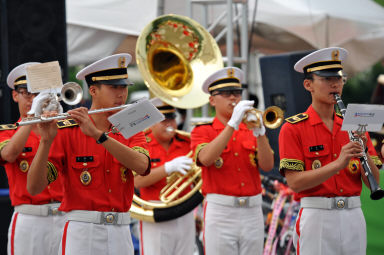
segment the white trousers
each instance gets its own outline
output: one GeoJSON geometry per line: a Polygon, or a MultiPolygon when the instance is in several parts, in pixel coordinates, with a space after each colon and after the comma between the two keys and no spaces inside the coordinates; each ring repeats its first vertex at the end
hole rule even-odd
{"type": "Polygon", "coordinates": [[[140,223],[140,249],[142,255],[192,255],[194,251],[195,237],[196,229],[193,211],[192,211],[187,214],[176,219],[163,222],[154,223],[142,221],[140,223]]]}
{"type": "Polygon", "coordinates": [[[7,251],[8,255],[47,255],[58,254],[60,241],[65,222],[65,216],[61,215],[37,216],[14,212],[11,221],[8,232],[8,240],[7,251]]]}
{"type": "Polygon", "coordinates": [[[63,236],[60,244],[59,255],[101,255],[118,254],[133,255],[134,253],[130,230],[130,225],[107,225],[74,221],[68,221],[64,227],[63,236]]]}
{"type": "Polygon", "coordinates": [[[294,242],[297,254],[304,255],[366,255],[366,225],[363,213],[361,208],[346,209],[340,210],[336,209],[330,210],[325,209],[302,208],[299,212],[296,223],[294,242]]]}
{"type": "Polygon", "coordinates": [[[207,201],[205,205],[204,231],[205,254],[208,255],[255,255],[262,254],[263,250],[264,236],[264,222],[261,205],[249,208],[245,207],[234,207],[226,206],[207,201]]]}

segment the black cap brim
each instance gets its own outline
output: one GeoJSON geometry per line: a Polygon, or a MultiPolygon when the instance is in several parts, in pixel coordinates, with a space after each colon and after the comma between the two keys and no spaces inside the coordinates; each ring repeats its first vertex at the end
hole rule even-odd
{"type": "Polygon", "coordinates": [[[134,84],[134,83],[127,79],[114,79],[112,80],[101,80],[97,82],[99,84],[114,85],[129,86],[134,84]]]}
{"type": "Polygon", "coordinates": [[[27,84],[19,84],[21,85],[17,85],[16,84],[15,89],[21,88],[23,88],[27,89],[27,84]]]}
{"type": "Polygon", "coordinates": [[[317,71],[311,72],[319,76],[324,77],[343,77],[343,74],[341,70],[321,70],[317,71]]]}
{"type": "Polygon", "coordinates": [[[176,114],[174,112],[172,113],[165,113],[163,114],[166,119],[175,119],[176,118],[176,114]]]}
{"type": "Polygon", "coordinates": [[[243,89],[242,87],[228,86],[229,87],[224,87],[216,89],[210,92],[217,91],[242,91],[243,89]]]}

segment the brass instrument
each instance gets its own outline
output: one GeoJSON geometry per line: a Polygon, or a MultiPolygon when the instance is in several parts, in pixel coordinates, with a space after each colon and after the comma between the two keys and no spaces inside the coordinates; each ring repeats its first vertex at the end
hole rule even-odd
{"type": "Polygon", "coordinates": [[[149,90],[157,97],[168,104],[178,108],[188,109],[199,107],[208,103],[209,95],[203,92],[201,88],[202,83],[209,75],[223,67],[223,62],[220,50],[213,37],[202,26],[192,19],[183,16],[175,15],[165,15],[159,17],[147,25],[138,38],[136,48],[136,59],[138,67],[149,90]]]}
{"type": "MultiPolygon", "coordinates": [[[[199,107],[209,102],[209,95],[203,92],[201,88],[202,83],[209,75],[223,67],[223,60],[218,46],[210,34],[200,24],[189,18],[177,15],[165,15],[159,17],[146,26],[138,39],[136,47],[136,58],[138,67],[150,92],[166,103],[174,107],[186,109],[199,107]]],[[[132,217],[146,221],[157,222],[169,220],[179,217],[193,210],[203,199],[200,189],[202,184],[200,168],[195,163],[185,176],[178,173],[172,173],[167,179],[168,184],[162,189],[158,202],[148,202],[134,195],[130,211],[132,217]],[[189,192],[185,192],[186,188],[191,188],[189,192]]],[[[180,135],[190,136],[187,132],[176,130],[180,135]]],[[[191,156],[191,152],[186,156],[191,156]]]]}
{"type": "Polygon", "coordinates": [[[260,120],[258,116],[262,116],[262,119],[265,127],[271,129],[275,129],[277,128],[283,123],[284,113],[282,109],[276,106],[270,106],[263,112],[259,110],[254,108],[246,112],[242,121],[248,126],[246,127],[250,129],[261,126],[260,120]]]}

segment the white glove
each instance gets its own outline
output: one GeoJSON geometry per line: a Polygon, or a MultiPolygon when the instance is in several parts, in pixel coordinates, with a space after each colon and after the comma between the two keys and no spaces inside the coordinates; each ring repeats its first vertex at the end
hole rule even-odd
{"type": "Polygon", "coordinates": [[[175,158],[172,160],[165,163],[164,166],[166,173],[169,175],[174,172],[178,172],[184,175],[187,173],[185,172],[191,169],[191,165],[193,162],[192,158],[190,158],[186,156],[181,156],[176,158],[175,158]]]}
{"type": "Polygon", "coordinates": [[[253,128],[253,134],[256,138],[257,137],[265,135],[266,130],[264,124],[263,126],[263,121],[262,117],[260,113],[257,113],[257,116],[260,121],[260,125],[259,129],[258,127],[253,128]]]}
{"type": "Polygon", "coordinates": [[[52,93],[42,92],[33,99],[32,105],[30,111],[26,114],[30,115],[33,114],[37,117],[43,114],[43,112],[48,111],[55,111],[59,114],[63,112],[62,106],[60,104],[57,99],[56,95],[52,93]]]}
{"type": "Polygon", "coordinates": [[[244,116],[245,112],[253,108],[254,101],[246,100],[242,100],[234,107],[232,115],[230,119],[227,124],[236,130],[238,130],[240,123],[241,123],[244,116]]]}

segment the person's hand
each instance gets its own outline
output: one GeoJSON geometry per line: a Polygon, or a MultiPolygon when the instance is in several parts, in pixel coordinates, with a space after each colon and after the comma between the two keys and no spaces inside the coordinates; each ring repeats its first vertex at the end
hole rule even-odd
{"type": "Polygon", "coordinates": [[[257,137],[265,135],[266,130],[264,125],[263,123],[263,119],[260,113],[257,113],[257,116],[260,122],[260,127],[257,127],[253,128],[253,134],[256,138],[257,137]]]}
{"type": "Polygon", "coordinates": [[[33,99],[31,108],[29,112],[26,114],[31,115],[33,115],[37,117],[38,117],[44,114],[42,113],[51,112],[61,113],[63,112],[63,108],[62,107],[58,101],[55,94],[54,93],[46,92],[41,92],[33,99]]]}
{"type": "Polygon", "coordinates": [[[192,158],[190,158],[186,156],[182,156],[178,157],[173,159],[174,160],[169,161],[164,164],[165,172],[169,175],[174,172],[178,172],[184,175],[185,175],[187,171],[191,169],[191,165],[193,162],[192,158]]]}
{"type": "Polygon", "coordinates": [[[230,119],[227,124],[236,130],[238,130],[240,123],[241,123],[244,116],[245,112],[253,108],[254,101],[246,100],[242,100],[234,107],[232,115],[230,119]]]}
{"type": "Polygon", "coordinates": [[[74,119],[79,126],[81,130],[85,135],[93,137],[95,140],[99,139],[99,138],[102,133],[102,131],[96,128],[96,127],[91,120],[88,114],[88,109],[84,107],[78,107],[80,108],[73,109],[68,111],[69,116],[74,119]]]}
{"type": "Polygon", "coordinates": [[[360,143],[355,141],[352,141],[347,144],[343,146],[340,152],[340,154],[336,161],[337,161],[339,165],[338,169],[340,170],[344,168],[348,165],[351,158],[358,158],[363,156],[363,149],[360,143]]]}

